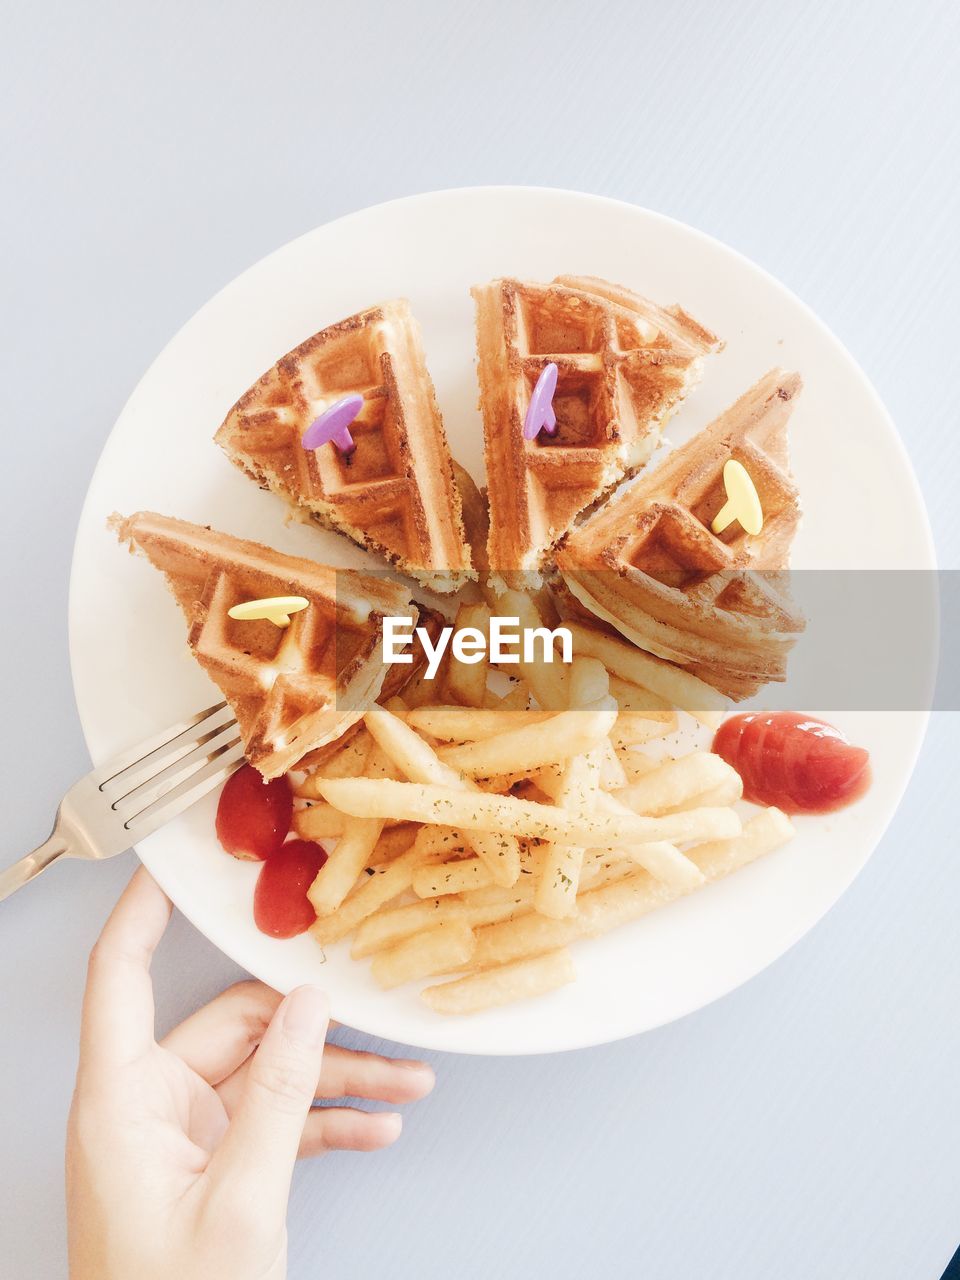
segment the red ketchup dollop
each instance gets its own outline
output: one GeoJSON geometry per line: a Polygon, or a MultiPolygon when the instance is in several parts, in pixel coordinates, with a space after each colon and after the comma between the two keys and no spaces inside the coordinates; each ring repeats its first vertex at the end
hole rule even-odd
{"type": "Polygon", "coordinates": [[[261,931],[274,938],[291,938],[305,931],[317,919],[306,893],[329,855],[319,844],[299,839],[287,841],[293,814],[293,793],[286,774],[266,782],[250,764],[244,764],[228,779],[220,795],[216,819],[216,834],[225,851],[240,859],[262,862],[254,896],[254,920],[261,931]]]}
{"type": "Polygon", "coordinates": [[[724,722],[714,737],[713,750],[738,771],[742,779],[745,799],[759,804],[774,805],[789,814],[832,812],[860,798],[870,785],[869,752],[851,744],[839,730],[826,722],[794,712],[740,714],[724,722]]]}
{"type": "Polygon", "coordinates": [[[283,776],[267,781],[250,764],[244,764],[231,775],[221,791],[216,818],[216,834],[225,851],[240,859],[262,861],[279,851],[289,831],[292,820],[293,796],[287,777],[283,776]]]}
{"type": "Polygon", "coordinates": [[[264,933],[275,938],[291,938],[305,931],[316,919],[316,914],[306,894],[328,855],[322,847],[312,842],[296,839],[289,842],[265,861],[260,871],[254,895],[254,916],[257,927],[264,933]]]}

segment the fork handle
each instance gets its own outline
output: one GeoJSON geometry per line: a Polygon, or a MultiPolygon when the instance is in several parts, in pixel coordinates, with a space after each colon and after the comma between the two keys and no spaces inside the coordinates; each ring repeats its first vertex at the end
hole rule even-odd
{"type": "Polygon", "coordinates": [[[69,844],[55,830],[48,839],[36,849],[0,873],[0,902],[38,875],[53,862],[69,853],[69,844]]]}

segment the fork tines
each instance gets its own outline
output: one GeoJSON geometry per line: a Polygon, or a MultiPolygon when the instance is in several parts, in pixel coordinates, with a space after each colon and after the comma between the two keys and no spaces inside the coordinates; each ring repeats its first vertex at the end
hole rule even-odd
{"type": "Polygon", "coordinates": [[[243,747],[236,720],[227,702],[221,701],[116,757],[93,774],[91,780],[111,809],[122,821],[132,840],[141,838],[228,776],[243,758],[243,747]]]}

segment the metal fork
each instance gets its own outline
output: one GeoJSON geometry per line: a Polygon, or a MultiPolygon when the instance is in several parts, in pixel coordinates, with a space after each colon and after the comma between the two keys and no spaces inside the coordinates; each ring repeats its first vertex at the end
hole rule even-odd
{"type": "Polygon", "coordinates": [[[36,849],[0,874],[0,901],[9,896],[60,857],[98,860],[118,855],[185,810],[222,781],[243,761],[243,748],[235,718],[224,700],[114,758],[76,783],[61,801],[51,836],[36,849]]]}

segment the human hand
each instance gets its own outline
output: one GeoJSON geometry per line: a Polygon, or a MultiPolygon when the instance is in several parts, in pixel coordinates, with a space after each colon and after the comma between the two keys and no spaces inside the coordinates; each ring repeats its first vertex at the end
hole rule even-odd
{"type": "Polygon", "coordinates": [[[91,955],[83,1011],[79,1068],[69,1122],[66,1167],[71,1280],[276,1280],[286,1272],[286,1206],[295,1158],[336,1149],[375,1150],[391,1145],[401,1133],[401,1116],[340,1107],[309,1109],[314,1099],[356,1096],[399,1104],[422,1098],[433,1086],[433,1072],[427,1064],[387,1059],[334,1046],[323,1047],[329,1021],[326,997],[315,987],[300,987],[285,998],[253,980],[231,987],[157,1043],[154,1037],[154,1004],[149,965],[170,916],[170,902],[144,869],[139,869],[125,890],[91,955]]]}

